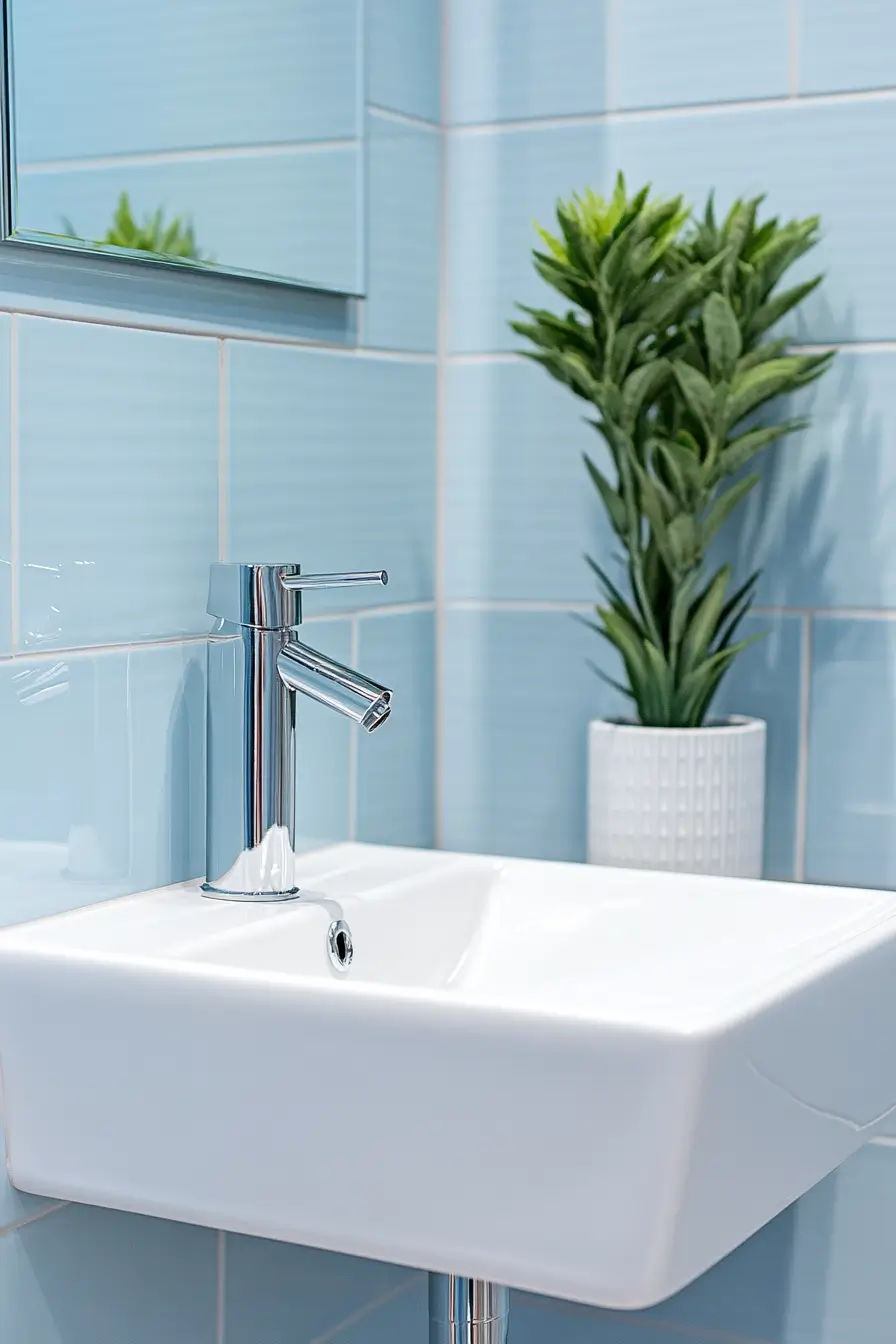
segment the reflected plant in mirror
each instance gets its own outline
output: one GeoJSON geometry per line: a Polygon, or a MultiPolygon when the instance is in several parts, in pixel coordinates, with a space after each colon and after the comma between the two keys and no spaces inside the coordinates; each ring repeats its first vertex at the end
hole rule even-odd
{"type": "Polygon", "coordinates": [[[589,190],[557,204],[558,235],[538,228],[544,247],[534,252],[535,270],[572,305],[564,314],[519,305],[527,316],[511,325],[532,344],[524,353],[596,410],[592,423],[607,449],[606,463],[585,455],[586,470],[605,508],[622,553],[619,574],[588,558],[603,595],[591,627],[617,650],[624,668],[624,682],[610,682],[634,704],[640,725],[670,728],[703,726],[724,673],[751,640],[736,637],[756,591],[758,571],[736,585],[727,563],[709,573],[707,551],[723,523],[760,480],[754,461],[767,447],[807,425],[780,399],[822,376],[834,354],[788,354],[788,339],[775,334],[779,322],[820,285],[821,275],[779,289],[787,270],[817,244],[819,219],[759,221],[763,197],[737,200],[719,223],[711,195],[701,218],[693,217],[681,198],[654,199],[648,186],[630,196],[621,174],[609,202],[589,190]]]}
{"type": "MultiPolygon", "coordinates": [[[[193,224],[186,216],[177,216],[167,223],[162,206],[138,223],[133,213],[128,193],[122,191],[111,224],[104,236],[96,241],[99,246],[110,246],[151,253],[157,255],[210,263],[213,258],[205,257],[197,246],[193,224]]],[[[88,241],[69,219],[63,219],[65,237],[88,241]]]]}

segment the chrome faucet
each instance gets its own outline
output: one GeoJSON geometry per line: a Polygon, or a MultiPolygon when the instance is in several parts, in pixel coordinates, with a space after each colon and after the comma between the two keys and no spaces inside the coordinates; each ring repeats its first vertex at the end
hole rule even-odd
{"type": "Polygon", "coordinates": [[[208,645],[206,881],[202,891],[222,899],[270,901],[289,899],[300,894],[295,883],[295,701],[297,691],[348,716],[369,733],[386,721],[391,710],[391,691],[294,639],[292,633],[302,622],[302,591],[315,589],[387,583],[386,571],[302,576],[299,565],[218,563],[211,566],[208,611],[216,620],[208,645]]]}

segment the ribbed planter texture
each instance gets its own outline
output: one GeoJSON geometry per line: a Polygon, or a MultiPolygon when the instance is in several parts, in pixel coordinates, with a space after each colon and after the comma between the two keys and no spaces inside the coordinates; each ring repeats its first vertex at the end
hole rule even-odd
{"type": "Polygon", "coordinates": [[[589,723],[588,802],[588,859],[591,864],[755,878],[761,877],[763,847],[766,725],[762,720],[734,716],[720,723],[693,729],[656,728],[598,720],[589,723]]]}

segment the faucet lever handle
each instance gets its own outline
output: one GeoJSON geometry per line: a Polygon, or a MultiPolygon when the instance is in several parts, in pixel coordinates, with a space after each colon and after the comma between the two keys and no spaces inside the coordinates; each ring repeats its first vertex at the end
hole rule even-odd
{"type": "Polygon", "coordinates": [[[385,585],[389,582],[386,570],[307,575],[299,574],[281,574],[280,583],[284,589],[296,591],[376,584],[385,585]]]}

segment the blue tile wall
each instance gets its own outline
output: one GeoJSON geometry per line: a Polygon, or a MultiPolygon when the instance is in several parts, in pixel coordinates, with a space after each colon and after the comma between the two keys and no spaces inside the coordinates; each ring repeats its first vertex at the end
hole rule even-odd
{"type": "Polygon", "coordinates": [[[614,11],[613,84],[614,106],[621,109],[665,107],[684,104],[711,103],[787,95],[789,80],[789,0],[756,0],[748,7],[720,5],[713,0],[677,0],[673,6],[658,0],[625,0],[614,11]]]}
{"type": "Polygon", "coordinates": [[[441,29],[442,17],[440,0],[366,0],[367,44],[367,96],[369,104],[439,124],[441,118],[441,29]]]}
{"type": "Polygon", "coordinates": [[[216,1234],[210,1230],[143,1217],[74,1205],[23,1227],[14,1235],[0,1236],[0,1338],[16,1344],[153,1344],[216,1344],[216,1234]]]}
{"type": "Polygon", "coordinates": [[[410,125],[373,112],[368,116],[366,144],[368,181],[366,284],[362,335],[366,346],[409,351],[434,352],[437,344],[439,265],[441,138],[437,130],[410,125]]]}
{"type": "Polygon", "coordinates": [[[608,671],[618,672],[597,636],[566,611],[451,610],[447,612],[442,682],[443,710],[446,726],[443,769],[443,841],[451,849],[579,861],[585,860],[586,737],[588,720],[623,711],[621,700],[586,664],[589,658],[608,671]]]}
{"type": "Polygon", "coordinates": [[[10,447],[10,344],[11,320],[7,314],[0,314],[0,655],[10,650],[12,639],[11,621],[12,535],[11,531],[12,515],[11,489],[12,485],[12,469],[10,447]]]}
{"type": "Polygon", "coordinates": [[[226,1245],[227,1297],[225,1312],[227,1323],[226,1344],[309,1344],[338,1335],[357,1319],[360,1323],[409,1290],[417,1276],[402,1267],[249,1237],[228,1236],[226,1245]]]}
{"type": "Polygon", "coordinates": [[[358,741],[357,839],[374,843],[432,846],[434,842],[434,763],[433,758],[434,644],[434,614],[420,611],[401,614],[363,617],[359,620],[358,659],[366,673],[395,692],[390,720],[371,735],[362,735],[358,741]]]}
{"type": "Polygon", "coordinates": [[[892,87],[896,82],[896,11],[889,0],[812,0],[798,7],[799,25],[799,71],[798,86],[801,93],[811,94],[892,87]]]}
{"type": "Polygon", "coordinates": [[[205,570],[217,554],[218,350],[213,340],[24,317],[17,319],[20,480],[21,619],[16,641],[21,648],[39,649],[193,634],[207,630],[205,570]]]}
{"type": "Polygon", "coordinates": [[[607,57],[605,0],[454,0],[450,7],[450,118],[453,123],[479,123],[602,112],[606,105],[607,57]]]}
{"type": "Polygon", "coordinates": [[[813,623],[812,687],[806,861],[806,876],[811,880],[887,887],[896,886],[896,781],[892,764],[896,758],[896,714],[893,691],[896,668],[896,621],[819,616],[813,623]]]}
{"type": "MultiPolygon", "coordinates": [[[[237,341],[230,350],[230,431],[228,491],[228,557],[239,561],[274,555],[302,563],[308,571],[386,568],[390,573],[389,602],[429,600],[433,594],[432,530],[434,513],[435,371],[431,364],[372,358],[237,341]]],[[[308,613],[364,606],[371,601],[369,590],[315,593],[306,600],[308,613]]]]}
{"type": "Polygon", "coordinates": [[[742,638],[761,637],[736,660],[722,683],[715,709],[718,714],[742,714],[761,718],[767,723],[764,875],[769,878],[791,879],[797,876],[797,797],[800,751],[801,695],[804,670],[804,629],[807,618],[794,614],[757,613],[746,618],[741,628],[742,638]]]}
{"type": "Polygon", "coordinates": [[[607,457],[602,441],[585,421],[586,405],[532,364],[516,360],[452,365],[448,370],[445,428],[446,449],[444,499],[445,534],[450,540],[445,553],[445,594],[450,599],[527,599],[588,602],[596,597],[596,584],[582,556],[587,552],[604,563],[612,551],[611,534],[582,460],[585,452],[603,466],[607,457]]]}

